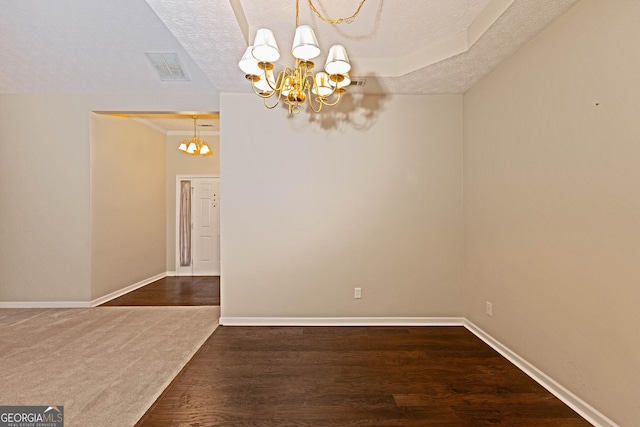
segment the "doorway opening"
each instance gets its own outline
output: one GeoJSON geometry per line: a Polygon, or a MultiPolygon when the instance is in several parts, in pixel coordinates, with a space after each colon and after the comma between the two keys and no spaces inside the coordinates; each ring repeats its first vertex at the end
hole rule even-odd
{"type": "MultiPolygon", "coordinates": [[[[195,178],[203,176],[219,177],[219,114],[203,112],[173,113],[114,112],[96,111],[91,116],[91,149],[92,273],[92,305],[99,305],[108,301],[125,305],[220,305],[219,276],[176,276],[175,188],[176,178],[179,174],[195,178]],[[197,136],[205,140],[213,152],[212,156],[188,156],[178,149],[182,141],[194,136],[194,114],[198,115],[197,136]]],[[[219,231],[216,227],[216,251],[219,231]]]]}

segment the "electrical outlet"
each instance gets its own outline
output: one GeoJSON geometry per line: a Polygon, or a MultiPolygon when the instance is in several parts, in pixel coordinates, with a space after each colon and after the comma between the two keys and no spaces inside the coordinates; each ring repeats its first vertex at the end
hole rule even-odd
{"type": "Polygon", "coordinates": [[[487,301],[486,304],[486,311],[487,315],[492,316],[492,303],[487,301]]]}
{"type": "Polygon", "coordinates": [[[357,288],[359,287],[355,288],[354,289],[354,298],[356,299],[360,299],[362,294],[361,293],[361,288],[357,288]]]}

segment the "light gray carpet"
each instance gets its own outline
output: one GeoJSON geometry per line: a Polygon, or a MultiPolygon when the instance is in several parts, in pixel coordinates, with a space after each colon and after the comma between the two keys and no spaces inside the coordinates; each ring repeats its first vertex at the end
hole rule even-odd
{"type": "Polygon", "coordinates": [[[88,309],[0,309],[0,405],[63,405],[65,413],[65,426],[130,427],[136,423],[218,325],[219,307],[99,307],[88,309]]]}

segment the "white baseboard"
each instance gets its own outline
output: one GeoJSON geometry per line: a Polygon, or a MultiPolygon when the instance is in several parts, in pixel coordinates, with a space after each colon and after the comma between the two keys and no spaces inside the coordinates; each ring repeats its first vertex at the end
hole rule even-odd
{"type": "Polygon", "coordinates": [[[177,275],[176,271],[167,271],[166,274],[167,277],[173,277],[177,276],[177,275]]]}
{"type": "Polygon", "coordinates": [[[43,301],[5,302],[0,301],[0,308],[81,308],[94,307],[102,304],[154,282],[168,276],[176,276],[176,271],[167,271],[141,281],[111,293],[88,302],[86,301],[43,301]]]}
{"type": "Polygon", "coordinates": [[[91,307],[90,303],[85,301],[26,301],[24,302],[0,302],[0,308],[86,308],[91,307]]]}
{"type": "Polygon", "coordinates": [[[533,365],[471,322],[465,319],[464,326],[471,332],[503,356],[538,383],[562,401],[589,422],[595,426],[602,427],[620,427],[616,423],[604,415],[533,365]]]}
{"type": "Polygon", "coordinates": [[[95,299],[90,302],[90,306],[93,307],[103,304],[109,301],[128,293],[147,285],[153,282],[161,279],[167,276],[167,272],[164,272],[157,275],[143,280],[134,284],[121,289],[99,298],[95,299]]]}
{"type": "Polygon", "coordinates": [[[227,326],[464,326],[464,318],[432,317],[374,317],[370,318],[350,317],[220,317],[220,325],[227,326]]]}

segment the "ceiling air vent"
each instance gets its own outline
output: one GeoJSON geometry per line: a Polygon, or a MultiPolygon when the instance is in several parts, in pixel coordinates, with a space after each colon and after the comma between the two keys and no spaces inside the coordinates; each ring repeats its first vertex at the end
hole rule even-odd
{"type": "Polygon", "coordinates": [[[366,82],[366,79],[362,78],[355,78],[355,77],[351,79],[350,86],[364,86],[366,82]]]}
{"type": "Polygon", "coordinates": [[[170,52],[162,53],[156,53],[146,52],[145,54],[158,73],[161,81],[189,81],[190,79],[183,67],[179,57],[177,53],[170,52]]]}

